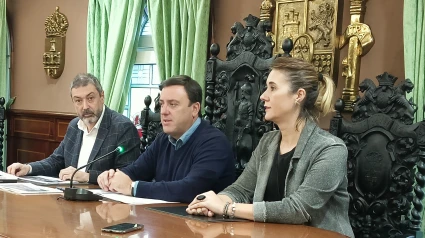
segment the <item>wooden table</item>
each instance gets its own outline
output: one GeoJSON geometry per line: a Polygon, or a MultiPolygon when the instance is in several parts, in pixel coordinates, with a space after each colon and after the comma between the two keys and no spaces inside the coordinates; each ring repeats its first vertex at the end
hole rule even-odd
{"type": "Polygon", "coordinates": [[[59,195],[38,195],[22,196],[0,191],[0,237],[123,237],[161,238],[168,237],[253,237],[257,238],[266,237],[283,237],[291,238],[324,237],[328,238],[345,236],[332,232],[307,226],[249,222],[207,223],[166,214],[146,209],[147,206],[175,206],[175,204],[134,206],[113,202],[74,202],[61,199],[57,200],[59,195]],[[139,223],[144,225],[144,229],[123,235],[110,234],[101,232],[101,227],[117,224],[122,222],[139,223]]]}

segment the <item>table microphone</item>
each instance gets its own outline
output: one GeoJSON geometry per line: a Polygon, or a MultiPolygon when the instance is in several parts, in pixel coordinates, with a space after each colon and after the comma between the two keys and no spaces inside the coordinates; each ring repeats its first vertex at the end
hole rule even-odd
{"type": "MultiPolygon", "coordinates": [[[[121,154],[125,152],[123,146],[119,146],[112,151],[104,155],[99,157],[88,163],[76,169],[73,173],[70,180],[70,187],[64,189],[64,198],[65,200],[78,201],[97,201],[102,199],[102,197],[86,189],[78,188],[74,188],[73,185],[73,178],[77,171],[78,171],[112,154],[116,152],[118,152],[121,154]]],[[[133,149],[135,147],[139,145],[137,143],[135,146],[131,147],[129,151],[133,149]]]]}

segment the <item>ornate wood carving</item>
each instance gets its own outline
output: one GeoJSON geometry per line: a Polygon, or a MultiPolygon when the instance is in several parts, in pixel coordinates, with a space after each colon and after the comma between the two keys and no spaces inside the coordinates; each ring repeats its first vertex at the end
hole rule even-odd
{"type": "Polygon", "coordinates": [[[154,99],[154,111],[150,110],[150,106],[152,102],[150,95],[146,96],[144,100],[145,108],[141,113],[140,117],[139,122],[142,126],[142,132],[141,145],[140,149],[143,153],[147,148],[155,139],[158,134],[162,132],[162,128],[160,116],[160,106],[159,102],[160,94],[154,99]]]}
{"type": "Polygon", "coordinates": [[[0,97],[0,171],[3,171],[3,151],[4,131],[5,125],[4,123],[6,119],[5,100],[5,98],[4,97],[0,97]]]}
{"type": "MultiPolygon", "coordinates": [[[[240,23],[235,23],[231,31],[236,35],[231,40],[227,47],[227,60],[223,61],[217,58],[220,48],[216,43],[211,46],[211,56],[207,63],[205,106],[205,112],[204,119],[208,120],[216,127],[223,131],[232,143],[237,159],[236,167],[240,173],[250,158],[253,150],[256,146],[264,133],[273,129],[272,122],[264,122],[264,104],[259,98],[265,89],[267,79],[269,72],[269,68],[273,60],[272,53],[274,44],[270,35],[267,35],[267,26],[270,22],[266,19],[260,22],[258,18],[251,15],[244,19],[246,23],[245,27],[240,23]]],[[[289,53],[292,48],[292,42],[289,40],[284,41],[285,56],[290,56],[289,53]]]]}
{"type": "Polygon", "coordinates": [[[385,113],[395,120],[405,124],[412,124],[417,107],[413,102],[412,99],[408,100],[406,98],[406,93],[410,93],[415,85],[408,79],[404,80],[394,88],[394,83],[396,82],[397,78],[386,72],[376,77],[379,83],[379,87],[376,87],[373,81],[369,79],[365,79],[359,86],[360,91],[365,94],[363,97],[356,100],[354,104],[354,110],[352,115],[352,119],[354,122],[363,120],[377,113],[385,113]]]}
{"type": "Polygon", "coordinates": [[[348,190],[350,194],[350,205],[349,216],[356,237],[395,237],[412,234],[420,230],[422,212],[423,189],[425,185],[425,121],[413,124],[413,116],[416,110],[416,105],[406,99],[406,93],[414,87],[408,78],[396,86],[393,85],[397,78],[387,73],[377,76],[380,85],[376,86],[370,79],[366,79],[359,88],[364,92],[364,96],[358,99],[353,113],[351,122],[345,121],[340,114],[344,109],[344,103],[340,98],[336,104],[337,115],[331,120],[330,132],[344,140],[349,152],[347,168],[348,178],[348,190]]]}
{"type": "Polygon", "coordinates": [[[271,22],[265,21],[260,21],[260,19],[250,14],[244,19],[245,23],[245,28],[240,22],[236,22],[231,28],[233,35],[227,47],[227,60],[231,60],[234,59],[243,52],[249,51],[263,59],[271,58],[274,44],[272,38],[266,35],[266,25],[271,22]]]}

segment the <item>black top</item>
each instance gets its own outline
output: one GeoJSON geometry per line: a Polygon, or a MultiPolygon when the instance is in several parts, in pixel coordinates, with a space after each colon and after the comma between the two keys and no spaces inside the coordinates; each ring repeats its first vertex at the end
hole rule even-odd
{"type": "Polygon", "coordinates": [[[290,162],[295,150],[295,146],[292,150],[284,154],[280,155],[279,148],[277,149],[271,170],[269,176],[267,185],[264,196],[264,201],[279,201],[284,198],[285,184],[287,174],[289,169],[290,162]]]}

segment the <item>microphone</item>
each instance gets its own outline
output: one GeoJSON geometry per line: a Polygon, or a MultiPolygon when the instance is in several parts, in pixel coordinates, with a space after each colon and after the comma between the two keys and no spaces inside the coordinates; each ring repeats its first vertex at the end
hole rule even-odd
{"type": "Polygon", "coordinates": [[[99,157],[88,163],[82,166],[81,166],[74,171],[71,177],[70,182],[70,188],[74,187],[73,186],[73,178],[76,173],[77,172],[82,169],[94,163],[117,151],[122,152],[124,150],[123,147],[119,146],[117,148],[110,152],[104,155],[99,157]]]}
{"type": "Polygon", "coordinates": [[[136,144],[128,150],[124,152],[124,148],[121,146],[119,146],[112,151],[102,156],[101,156],[86,164],[77,168],[73,173],[70,180],[70,187],[64,189],[64,199],[66,200],[77,201],[97,201],[102,199],[103,198],[99,195],[95,194],[92,192],[85,189],[79,188],[74,188],[73,185],[73,178],[76,173],[77,172],[82,169],[116,152],[118,152],[122,154],[133,149],[137,146],[141,146],[138,144],[136,144]]]}

